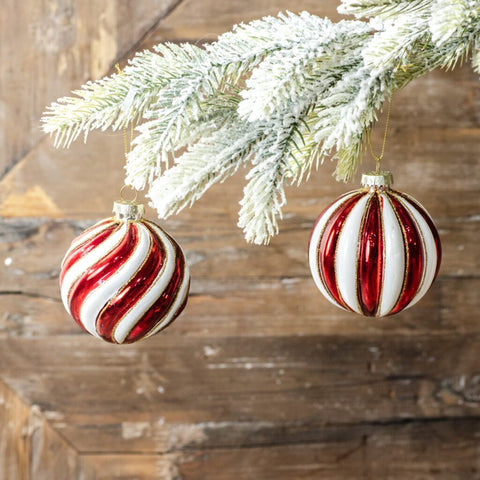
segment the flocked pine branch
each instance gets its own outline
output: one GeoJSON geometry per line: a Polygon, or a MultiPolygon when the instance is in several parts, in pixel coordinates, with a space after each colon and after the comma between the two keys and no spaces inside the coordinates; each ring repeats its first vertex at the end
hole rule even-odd
{"type": "Polygon", "coordinates": [[[85,85],[72,97],[62,98],[48,108],[43,119],[44,131],[54,135],[56,145],[67,146],[80,135],[95,129],[120,128],[132,121],[138,124],[134,147],[128,156],[126,182],[138,189],[146,188],[148,196],[162,218],[193,204],[214,184],[236,173],[241,166],[250,166],[238,221],[248,241],[266,244],[278,230],[278,221],[286,201],[285,186],[303,181],[326,158],[337,160],[336,179],[347,181],[354,174],[361,160],[366,132],[372,127],[387,98],[412,80],[436,68],[450,68],[471,57],[473,66],[480,74],[480,0],[343,0],[338,11],[358,18],[335,23],[304,12],[298,15],[290,13],[242,24],[202,48],[188,44],[162,44],[133,58],[121,73],[85,85]]]}

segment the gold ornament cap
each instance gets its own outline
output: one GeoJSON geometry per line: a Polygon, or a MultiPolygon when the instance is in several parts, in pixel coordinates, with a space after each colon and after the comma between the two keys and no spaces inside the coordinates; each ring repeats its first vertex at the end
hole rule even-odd
{"type": "Polygon", "coordinates": [[[363,187],[376,189],[374,188],[386,189],[390,187],[393,183],[393,176],[391,172],[387,171],[381,171],[379,172],[374,171],[362,174],[361,183],[363,187]]]}
{"type": "Polygon", "coordinates": [[[115,201],[114,200],[113,211],[116,220],[126,221],[131,220],[138,220],[143,217],[144,211],[144,206],[143,204],[130,201],[119,200],[115,201]]]}

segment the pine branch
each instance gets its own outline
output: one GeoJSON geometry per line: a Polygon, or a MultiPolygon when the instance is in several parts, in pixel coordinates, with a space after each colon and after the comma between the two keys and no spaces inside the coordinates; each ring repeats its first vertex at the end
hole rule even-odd
{"type": "Polygon", "coordinates": [[[175,165],[153,181],[148,195],[152,201],[152,205],[157,209],[159,216],[166,217],[181,210],[187,206],[191,206],[196,201],[215,183],[224,181],[228,177],[234,174],[242,164],[245,164],[252,154],[252,148],[262,135],[261,131],[253,130],[238,118],[237,112],[233,111],[222,119],[211,122],[207,132],[184,153],[176,159],[175,165]]]}
{"type": "Polygon", "coordinates": [[[372,17],[376,20],[383,20],[375,25],[379,30],[374,36],[364,52],[365,63],[371,68],[379,70],[393,68],[412,68],[400,86],[436,68],[453,68],[456,63],[466,57],[472,44],[479,35],[480,5],[478,1],[462,0],[430,0],[394,1],[366,0],[362,1],[344,0],[339,9],[342,13],[351,13],[358,17],[372,17]]]}
{"type": "Polygon", "coordinates": [[[156,53],[146,51],[138,54],[130,61],[121,74],[114,74],[110,77],[106,77],[95,82],[88,82],[79,90],[72,92],[77,96],[61,98],[48,107],[42,119],[43,129],[46,133],[55,135],[54,145],[68,147],[83,132],[86,140],[88,132],[96,129],[105,130],[109,128],[116,130],[131,122],[140,119],[148,108],[155,100],[158,94],[172,79],[180,78],[188,71],[192,59],[185,49],[174,44],[165,44],[156,47],[156,53]]]}
{"type": "Polygon", "coordinates": [[[202,48],[191,45],[160,44],[151,52],[139,53],[120,74],[87,83],[74,96],[62,99],[50,106],[43,119],[45,132],[55,135],[55,144],[67,146],[82,133],[86,136],[93,129],[121,128],[131,121],[139,123],[133,151],[128,155],[126,182],[138,189],[147,188],[149,197],[161,216],[165,217],[193,204],[214,184],[237,172],[240,166],[251,164],[239,215],[239,224],[249,241],[266,244],[278,230],[278,220],[286,203],[285,186],[307,179],[312,169],[329,157],[337,160],[336,178],[345,181],[351,178],[361,161],[366,131],[372,128],[385,101],[394,92],[416,78],[436,68],[452,68],[471,54],[473,66],[480,74],[480,2],[475,0],[344,0],[338,11],[369,19],[369,23],[347,20],[336,23],[303,12],[300,16],[288,13],[243,24],[220,36],[217,42],[202,48]]]}
{"type": "Polygon", "coordinates": [[[277,117],[273,117],[267,122],[258,124],[264,135],[254,148],[255,159],[254,166],[247,175],[248,182],[244,190],[244,196],[240,203],[241,207],[239,214],[238,226],[244,230],[246,240],[258,244],[268,244],[272,236],[278,233],[278,219],[282,217],[282,207],[287,203],[284,189],[286,181],[293,184],[308,166],[311,159],[299,156],[302,152],[298,145],[303,139],[301,130],[307,110],[277,117]],[[292,160],[295,166],[291,168],[292,160]]]}
{"type": "Polygon", "coordinates": [[[220,86],[217,77],[204,49],[199,51],[199,57],[204,56],[204,61],[196,61],[191,63],[189,71],[182,76],[174,79],[159,91],[157,99],[147,110],[143,116],[148,120],[137,128],[140,133],[133,143],[134,149],[129,155],[128,162],[129,172],[131,165],[136,165],[137,171],[140,167],[145,171],[145,175],[136,179],[129,175],[131,179],[130,183],[136,188],[144,188],[146,180],[162,173],[162,163],[168,165],[169,155],[185,144],[185,138],[191,138],[190,127],[202,118],[204,122],[209,120],[214,116],[214,112],[204,112],[202,105],[208,96],[213,96],[220,86]]]}
{"type": "Polygon", "coordinates": [[[292,31],[289,47],[280,49],[274,52],[255,68],[246,83],[246,87],[241,93],[243,100],[239,105],[239,114],[248,121],[264,120],[276,113],[297,107],[302,109],[305,103],[314,103],[316,98],[320,97],[341,77],[342,73],[355,56],[361,54],[362,48],[369,36],[371,29],[364,22],[341,22],[334,24],[327,19],[316,19],[315,23],[309,18],[307,24],[301,31],[292,31]]]}
{"type": "Polygon", "coordinates": [[[351,14],[358,18],[377,18],[383,20],[389,19],[401,15],[409,15],[418,13],[418,11],[423,9],[432,2],[429,0],[342,0],[342,4],[338,8],[339,13],[347,15],[351,14]]]}
{"type": "Polygon", "coordinates": [[[454,68],[457,62],[461,62],[467,58],[470,50],[474,48],[480,35],[480,2],[474,2],[467,0],[437,0],[432,7],[432,14],[429,25],[433,43],[437,52],[441,52],[441,57],[438,62],[441,67],[450,68],[454,68]]]}
{"type": "Polygon", "coordinates": [[[250,70],[268,55],[278,50],[288,50],[301,42],[303,32],[309,32],[322,27],[324,20],[307,12],[296,15],[289,12],[280,14],[276,17],[269,16],[253,21],[248,24],[241,24],[234,26],[233,31],[222,34],[215,43],[205,46],[214,64],[225,64],[227,59],[229,63],[246,66],[245,71],[250,70]]]}

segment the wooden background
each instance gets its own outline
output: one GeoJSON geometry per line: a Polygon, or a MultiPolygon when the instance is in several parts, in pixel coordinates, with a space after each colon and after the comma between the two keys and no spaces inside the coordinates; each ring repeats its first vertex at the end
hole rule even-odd
{"type": "MultiPolygon", "coordinates": [[[[194,278],[187,310],[165,333],[137,345],[114,347],[81,332],[62,309],[58,287],[59,263],[73,236],[99,218],[108,216],[123,179],[123,142],[121,134],[94,134],[86,145],[79,143],[67,151],[55,150],[39,129],[39,118],[45,105],[91,78],[103,76],[138,51],[165,40],[201,42],[211,40],[237,23],[288,9],[337,18],[336,0],[246,0],[237,2],[206,0],[5,0],[0,11],[0,282],[0,479],[59,480],[127,479],[150,480],[285,480],[318,479],[472,480],[480,478],[479,226],[480,81],[468,65],[451,72],[435,72],[413,83],[395,98],[385,167],[393,169],[397,187],[417,197],[432,213],[442,237],[444,257],[440,275],[430,292],[416,307],[392,318],[373,320],[341,312],[321,298],[310,277],[307,264],[307,244],[312,223],[324,206],[353,185],[336,184],[331,176],[334,165],[327,163],[300,189],[289,189],[289,202],[279,236],[267,248],[247,245],[235,223],[244,181],[243,174],[213,189],[192,209],[162,224],[185,248],[194,278]]],[[[382,129],[379,125],[373,141],[379,143],[382,129]]]]}

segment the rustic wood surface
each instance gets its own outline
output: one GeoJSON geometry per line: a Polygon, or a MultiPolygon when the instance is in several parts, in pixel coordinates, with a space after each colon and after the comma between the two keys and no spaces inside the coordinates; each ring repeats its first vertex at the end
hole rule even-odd
{"type": "MultiPolygon", "coordinates": [[[[142,0],[138,2],[57,0],[7,0],[0,15],[0,143],[2,154],[0,172],[0,479],[17,480],[160,480],[292,480],[307,479],[480,480],[480,418],[479,225],[480,81],[468,65],[451,72],[435,72],[409,85],[394,100],[385,167],[393,170],[397,187],[417,197],[433,215],[442,237],[444,256],[439,278],[419,305],[392,318],[372,320],[341,312],[320,297],[310,277],[306,258],[309,232],[318,213],[339,194],[357,185],[337,184],[331,177],[335,165],[326,162],[301,189],[288,188],[289,201],[279,235],[266,247],[247,245],[235,224],[244,181],[242,173],[209,191],[195,207],[161,224],[184,246],[193,275],[190,301],[183,315],[164,333],[136,345],[114,347],[83,334],[63,310],[58,289],[59,262],[73,237],[97,219],[108,215],[123,180],[123,141],[120,133],[93,134],[86,145],[77,142],[69,151],[55,150],[39,130],[38,120],[45,105],[90,78],[102,76],[137,51],[164,40],[201,42],[211,40],[234,24],[285,10],[304,10],[338,20],[337,0],[288,2],[282,0],[230,2],[203,0],[142,0]]],[[[372,139],[378,145],[383,131],[380,123],[372,139]]]]}
{"type": "Polygon", "coordinates": [[[26,404],[20,400],[19,396],[2,382],[0,382],[0,423],[1,427],[0,446],[0,478],[7,479],[69,480],[73,479],[92,480],[97,478],[95,471],[78,453],[48,422],[38,406],[26,404]]]}

